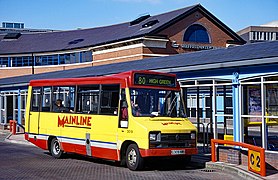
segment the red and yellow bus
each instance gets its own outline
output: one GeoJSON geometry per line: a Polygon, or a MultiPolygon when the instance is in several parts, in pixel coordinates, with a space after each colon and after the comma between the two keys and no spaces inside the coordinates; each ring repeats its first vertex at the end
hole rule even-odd
{"type": "Polygon", "coordinates": [[[190,160],[190,156],[197,153],[196,142],[196,127],[186,118],[185,113],[183,100],[179,85],[175,75],[148,71],[131,71],[107,76],[96,77],[34,80],[29,82],[28,97],[26,111],[26,120],[25,139],[45,150],[49,150],[52,155],[56,158],[60,158],[64,153],[70,152],[110,160],[119,161],[122,165],[126,164],[129,169],[136,170],[143,168],[144,159],[150,157],[177,157],[186,160],[190,160]]]}

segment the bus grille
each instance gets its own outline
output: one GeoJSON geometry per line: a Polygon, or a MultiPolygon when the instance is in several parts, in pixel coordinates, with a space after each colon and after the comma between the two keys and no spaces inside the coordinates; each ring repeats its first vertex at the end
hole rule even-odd
{"type": "Polygon", "coordinates": [[[161,140],[159,141],[150,141],[150,148],[191,148],[196,147],[196,140],[194,139],[192,140],[191,138],[191,134],[189,133],[177,133],[173,134],[161,134],[161,140]]]}

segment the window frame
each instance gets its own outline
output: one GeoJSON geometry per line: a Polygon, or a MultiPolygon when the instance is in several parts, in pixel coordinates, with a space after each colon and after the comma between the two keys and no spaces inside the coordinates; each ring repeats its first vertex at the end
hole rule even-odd
{"type": "MultiPolygon", "coordinates": [[[[189,26],[188,26],[184,33],[183,38],[183,42],[190,42],[199,43],[210,44],[211,42],[211,38],[209,33],[207,29],[203,25],[199,24],[193,24],[189,26]],[[207,37],[207,40],[206,41],[202,41],[198,40],[198,35],[197,37],[198,33],[197,30],[201,30],[205,32],[201,32],[204,33],[206,33],[207,37]],[[195,36],[194,40],[190,40],[191,36],[195,35],[193,36],[195,36]],[[198,29],[197,28],[198,26],[198,29]]],[[[204,34],[202,34],[203,37],[204,34]]]]}

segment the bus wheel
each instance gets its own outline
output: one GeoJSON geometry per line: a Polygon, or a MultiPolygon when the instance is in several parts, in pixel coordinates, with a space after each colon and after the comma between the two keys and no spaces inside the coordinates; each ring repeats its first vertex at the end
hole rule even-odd
{"type": "Polygon", "coordinates": [[[126,162],[127,166],[129,169],[134,171],[135,170],[139,170],[143,168],[143,162],[144,164],[143,160],[144,160],[141,156],[137,145],[135,144],[130,144],[127,149],[126,156],[126,162]]]}
{"type": "Polygon", "coordinates": [[[183,157],[175,157],[171,160],[174,160],[172,162],[179,166],[183,167],[186,166],[190,165],[191,160],[191,156],[185,156],[183,157]]]}
{"type": "Polygon", "coordinates": [[[57,138],[53,138],[51,142],[51,148],[50,150],[53,157],[58,159],[59,157],[60,159],[63,153],[63,150],[62,152],[60,144],[57,138]]]}
{"type": "Polygon", "coordinates": [[[189,164],[191,161],[191,155],[187,155],[189,156],[185,156],[183,159],[186,164],[189,164]]]}

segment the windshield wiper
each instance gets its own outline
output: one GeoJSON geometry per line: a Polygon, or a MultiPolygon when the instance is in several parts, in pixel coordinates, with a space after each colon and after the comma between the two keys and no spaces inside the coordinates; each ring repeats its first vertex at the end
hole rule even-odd
{"type": "Polygon", "coordinates": [[[176,95],[175,98],[174,97],[170,104],[167,114],[167,116],[169,116],[173,117],[175,116],[171,116],[172,112],[174,109],[176,105],[176,102],[175,104],[177,97],[176,95]]]}

